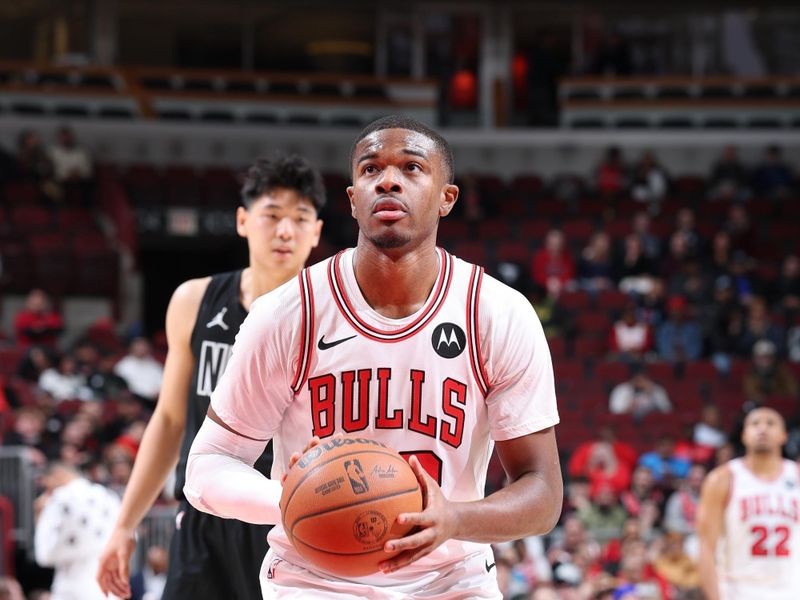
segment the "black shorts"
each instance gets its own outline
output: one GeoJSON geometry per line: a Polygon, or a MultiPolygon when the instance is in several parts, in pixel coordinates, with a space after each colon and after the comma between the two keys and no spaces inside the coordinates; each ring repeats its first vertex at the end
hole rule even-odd
{"type": "Polygon", "coordinates": [[[234,519],[223,519],[198,511],[184,501],[179,507],[179,526],[176,530],[170,545],[168,574],[162,600],[262,600],[259,579],[259,574],[264,557],[268,549],[267,536],[270,526],[248,524],[234,519]]]}

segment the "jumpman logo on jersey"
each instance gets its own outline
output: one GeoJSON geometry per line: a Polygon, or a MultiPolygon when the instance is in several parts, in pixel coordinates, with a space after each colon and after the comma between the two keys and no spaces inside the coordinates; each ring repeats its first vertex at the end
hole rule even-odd
{"type": "Polygon", "coordinates": [[[225,307],[220,310],[220,311],[212,320],[207,323],[206,327],[211,328],[215,326],[219,326],[226,331],[230,328],[224,321],[224,317],[228,309],[225,307]]]}

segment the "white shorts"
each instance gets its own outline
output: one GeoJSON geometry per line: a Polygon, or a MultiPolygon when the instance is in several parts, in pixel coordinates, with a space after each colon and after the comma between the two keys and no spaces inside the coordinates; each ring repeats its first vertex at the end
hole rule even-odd
{"type": "Polygon", "coordinates": [[[491,550],[470,555],[462,562],[446,565],[444,569],[427,572],[423,577],[412,582],[380,586],[373,586],[345,580],[322,577],[285,560],[271,548],[264,561],[260,575],[263,598],[267,600],[278,599],[322,599],[397,600],[409,598],[419,598],[449,600],[489,599],[503,600],[497,583],[495,562],[491,550]]]}

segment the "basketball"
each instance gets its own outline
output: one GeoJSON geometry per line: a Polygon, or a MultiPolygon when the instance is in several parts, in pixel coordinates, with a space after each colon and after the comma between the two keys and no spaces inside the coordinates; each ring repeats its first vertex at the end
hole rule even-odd
{"type": "Polygon", "coordinates": [[[307,451],[290,470],[284,483],[280,504],[283,525],[289,539],[299,554],[319,568],[338,576],[362,576],[377,572],[379,563],[395,555],[384,551],[384,545],[388,540],[400,538],[407,534],[411,526],[397,524],[396,519],[400,513],[422,511],[422,492],[412,469],[397,452],[376,441],[360,437],[335,437],[327,440],[307,451]]]}

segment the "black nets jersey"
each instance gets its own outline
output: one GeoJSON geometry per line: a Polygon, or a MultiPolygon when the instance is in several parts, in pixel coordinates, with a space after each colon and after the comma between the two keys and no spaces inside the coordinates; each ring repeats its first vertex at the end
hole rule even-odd
{"type": "MultiPolygon", "coordinates": [[[[228,362],[236,335],[247,314],[240,301],[240,291],[241,271],[233,271],[212,276],[199,308],[191,338],[191,348],[195,361],[195,365],[189,388],[186,424],[176,475],[175,497],[180,500],[184,499],[183,491],[188,454],[194,439],[205,418],[211,395],[228,362]]],[[[269,477],[272,461],[271,443],[256,463],[254,468],[269,477]]]]}

